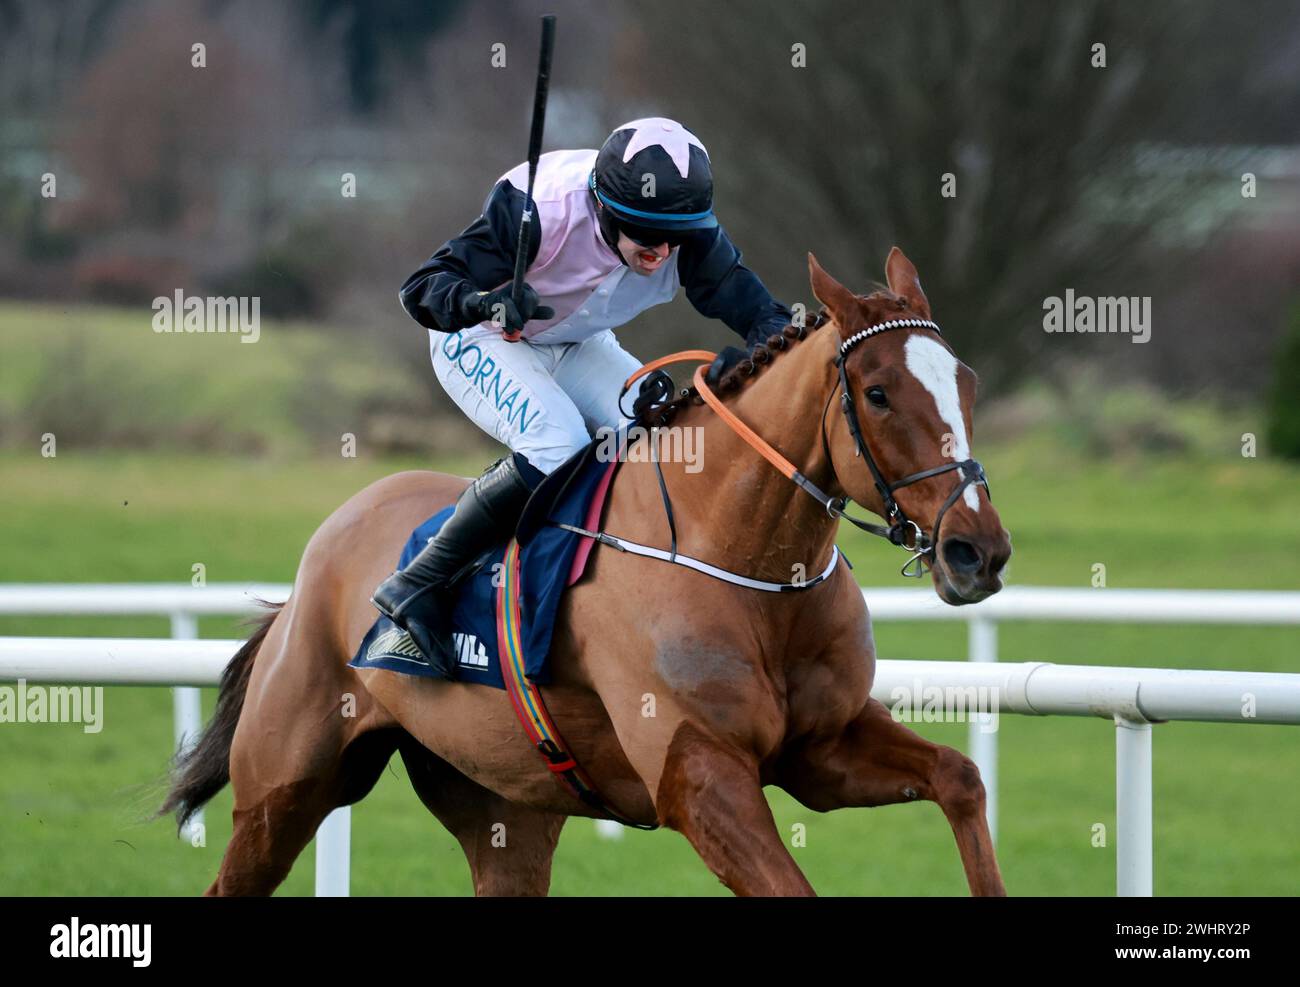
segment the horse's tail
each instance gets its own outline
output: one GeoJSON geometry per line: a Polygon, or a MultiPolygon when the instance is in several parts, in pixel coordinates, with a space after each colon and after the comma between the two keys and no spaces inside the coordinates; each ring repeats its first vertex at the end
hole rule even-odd
{"type": "Polygon", "coordinates": [[[265,603],[269,612],[257,618],[254,631],[228,663],[221,676],[217,703],[212,719],[198,741],[175,759],[170,789],[155,818],[175,811],[179,828],[229,782],[229,762],[234,733],[240,717],[255,657],[272,623],[284,604],[265,603]]]}

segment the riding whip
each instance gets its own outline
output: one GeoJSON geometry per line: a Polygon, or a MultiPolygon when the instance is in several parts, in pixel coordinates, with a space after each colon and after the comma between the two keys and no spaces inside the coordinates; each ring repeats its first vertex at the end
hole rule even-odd
{"type": "MultiPolygon", "coordinates": [[[[524,277],[535,224],[533,194],[534,183],[543,135],[556,23],[556,15],[543,15],[542,20],[542,33],[528,154],[528,181],[517,246],[511,293],[516,309],[522,305],[524,277]]],[[[505,333],[505,338],[513,343],[522,337],[522,330],[513,334],[505,333]]]]}

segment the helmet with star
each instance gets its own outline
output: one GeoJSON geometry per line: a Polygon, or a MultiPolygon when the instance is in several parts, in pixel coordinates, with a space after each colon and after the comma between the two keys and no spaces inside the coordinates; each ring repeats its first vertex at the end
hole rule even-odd
{"type": "Polygon", "coordinates": [[[591,192],[621,227],[681,232],[718,226],[713,213],[713,183],[708,154],[701,141],[677,121],[658,116],[631,121],[615,129],[599,150],[590,180],[591,192]]]}

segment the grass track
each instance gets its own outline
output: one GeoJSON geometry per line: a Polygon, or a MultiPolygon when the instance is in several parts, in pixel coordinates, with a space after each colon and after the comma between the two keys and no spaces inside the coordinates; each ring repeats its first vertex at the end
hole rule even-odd
{"type": "MultiPolygon", "coordinates": [[[[183,581],[203,561],[209,580],[291,581],[303,543],[327,513],[368,481],[417,462],[357,460],[244,460],[144,455],[82,455],[63,446],[55,460],[14,452],[0,453],[0,581],[183,581]]],[[[1108,586],[1300,589],[1300,471],[1260,461],[1118,463],[1082,471],[1065,453],[1034,443],[980,450],[1016,549],[1012,579],[1020,584],[1088,586],[1094,563],[1106,565],[1108,586]]],[[[167,821],[147,822],[171,740],[171,701],[167,689],[106,689],[106,729],[88,736],[76,725],[0,725],[0,894],[194,894],[210,882],[229,832],[229,792],[210,805],[205,848],[179,843],[167,821]]],[[[1156,887],[1157,894],[1296,894],[1300,880],[1300,734],[1283,727],[1170,724],[1155,729],[1156,887]]],[[[1103,721],[1008,716],[1001,729],[1001,861],[1012,894],[1113,894],[1115,848],[1090,845],[1095,823],[1114,833],[1114,731],[1103,721]]],[[[802,822],[808,841],[793,854],[822,894],[944,895],[965,893],[951,833],[932,804],[818,815],[771,790],[773,810],[783,834],[802,822]]],[[[1299,672],[1296,632],[1274,628],[1003,624],[1000,643],[1002,659],[1299,672]]],[[[354,810],[353,894],[469,894],[468,872],[456,844],[417,803],[396,758],[373,794],[354,810]]],[[[600,842],[586,821],[568,826],[556,857],[553,894],[723,894],[680,836],[629,832],[621,842],[600,842]]],[[[876,632],[883,657],[951,658],[965,656],[964,626],[882,623],[876,632]]],[[[166,635],[162,619],[106,618],[0,619],[0,634],[166,635]]],[[[847,530],[841,543],[866,585],[896,585],[896,553],[847,530]]],[[[304,854],[280,894],[311,894],[311,852],[304,854]]],[[[924,735],[963,748],[964,726],[924,725],[924,735]]],[[[238,636],[232,620],[203,620],[203,636],[238,636]]],[[[473,474],[482,462],[443,460],[444,469],[473,474]]]]}

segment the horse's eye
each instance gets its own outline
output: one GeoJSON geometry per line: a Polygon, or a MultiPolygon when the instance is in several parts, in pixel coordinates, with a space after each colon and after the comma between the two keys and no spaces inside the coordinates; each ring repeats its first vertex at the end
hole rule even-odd
{"type": "Polygon", "coordinates": [[[865,394],[870,403],[877,408],[887,408],[889,405],[883,388],[876,386],[872,386],[866,390],[865,394]]]}

